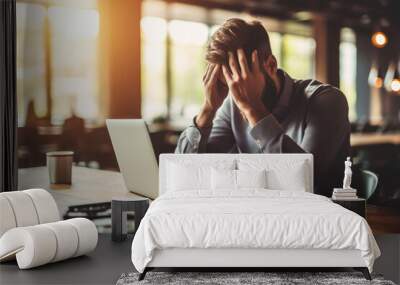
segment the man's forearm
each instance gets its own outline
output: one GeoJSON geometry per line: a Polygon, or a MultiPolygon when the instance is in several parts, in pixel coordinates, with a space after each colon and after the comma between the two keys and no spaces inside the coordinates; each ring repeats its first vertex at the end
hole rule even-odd
{"type": "Polygon", "coordinates": [[[212,122],[216,113],[212,111],[213,110],[203,107],[197,116],[193,120],[193,124],[183,131],[180,137],[179,137],[175,153],[194,153],[205,152],[206,145],[208,137],[210,133],[212,126],[212,122]]]}
{"type": "Polygon", "coordinates": [[[204,130],[202,135],[199,129],[195,126],[192,125],[183,131],[178,140],[176,150],[175,148],[175,153],[198,153],[205,152],[205,147],[209,133],[209,130],[207,133],[207,129],[204,130]]]}
{"type": "Polygon", "coordinates": [[[212,122],[215,116],[215,112],[216,113],[212,108],[205,106],[204,106],[196,117],[196,118],[195,122],[197,127],[200,129],[210,128],[212,126],[212,122]]]}

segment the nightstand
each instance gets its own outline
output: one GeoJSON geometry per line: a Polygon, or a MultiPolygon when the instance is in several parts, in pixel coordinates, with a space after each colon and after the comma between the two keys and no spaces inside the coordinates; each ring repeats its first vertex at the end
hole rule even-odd
{"type": "Polygon", "coordinates": [[[133,234],[135,234],[143,217],[148,209],[150,200],[146,198],[130,198],[123,197],[119,198],[113,198],[111,203],[112,213],[112,241],[123,241],[127,239],[128,229],[128,224],[127,216],[128,212],[133,212],[135,219],[135,229],[133,234]]]}
{"type": "Polygon", "coordinates": [[[354,212],[358,214],[364,218],[366,218],[366,200],[362,198],[355,198],[350,200],[346,200],[334,199],[330,198],[333,202],[338,204],[345,208],[354,212]]]}

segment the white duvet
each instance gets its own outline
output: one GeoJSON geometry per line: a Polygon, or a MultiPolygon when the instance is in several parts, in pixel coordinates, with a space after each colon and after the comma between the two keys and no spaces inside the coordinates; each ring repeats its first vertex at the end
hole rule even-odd
{"type": "Polygon", "coordinates": [[[141,223],[134,238],[132,246],[132,261],[136,269],[141,273],[152,258],[155,249],[176,248],[245,248],[338,249],[359,249],[371,273],[374,261],[381,254],[367,222],[360,216],[334,203],[327,198],[319,195],[296,191],[283,191],[259,189],[250,189],[231,192],[219,192],[218,196],[196,191],[170,192],[159,197],[153,202],[141,223]]]}

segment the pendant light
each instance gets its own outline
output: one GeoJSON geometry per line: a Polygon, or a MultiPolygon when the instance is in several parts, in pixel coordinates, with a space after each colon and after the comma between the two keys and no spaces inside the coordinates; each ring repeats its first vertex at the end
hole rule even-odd
{"type": "Polygon", "coordinates": [[[382,48],[386,46],[389,40],[388,36],[387,35],[383,30],[387,29],[390,25],[389,21],[385,18],[381,18],[376,24],[374,29],[374,33],[372,34],[371,41],[372,45],[376,47],[377,48],[382,48]]]}
{"type": "Polygon", "coordinates": [[[391,62],[389,65],[384,81],[384,86],[387,91],[390,92],[400,95],[400,83],[399,66],[395,62],[391,62]]]}
{"type": "Polygon", "coordinates": [[[371,67],[368,78],[368,82],[371,87],[376,88],[382,88],[383,84],[383,75],[381,70],[379,69],[378,64],[374,63],[371,66],[371,67]]]}
{"type": "Polygon", "coordinates": [[[373,34],[371,38],[371,41],[374,46],[378,48],[382,48],[385,47],[388,42],[388,38],[386,34],[382,31],[377,31],[374,33],[373,34]]]}

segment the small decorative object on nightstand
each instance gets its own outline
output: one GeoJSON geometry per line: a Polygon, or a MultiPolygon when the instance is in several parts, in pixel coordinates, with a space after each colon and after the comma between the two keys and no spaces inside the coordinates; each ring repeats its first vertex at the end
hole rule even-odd
{"type": "Polygon", "coordinates": [[[345,199],[336,199],[332,198],[332,200],[333,202],[338,204],[345,208],[354,212],[358,214],[364,218],[366,217],[366,200],[361,198],[345,199]]]}
{"type": "Polygon", "coordinates": [[[135,228],[134,233],[136,233],[137,229],[149,206],[149,199],[145,198],[128,198],[125,197],[121,198],[113,198],[111,203],[112,211],[112,241],[122,241],[126,239],[128,231],[127,220],[127,216],[128,212],[134,212],[134,216],[135,228]]]}
{"type": "Polygon", "coordinates": [[[344,162],[345,166],[343,185],[343,188],[334,188],[332,196],[332,201],[340,205],[345,208],[354,212],[365,218],[366,206],[366,199],[358,198],[357,194],[357,190],[351,187],[352,177],[352,163],[350,157],[347,157],[347,160],[344,162]]]}
{"type": "Polygon", "coordinates": [[[343,185],[343,187],[341,188],[334,188],[332,196],[332,199],[343,200],[353,200],[358,198],[357,195],[357,190],[351,187],[352,175],[352,168],[351,170],[352,163],[349,156],[348,158],[347,156],[347,160],[344,162],[345,166],[343,185]]]}

